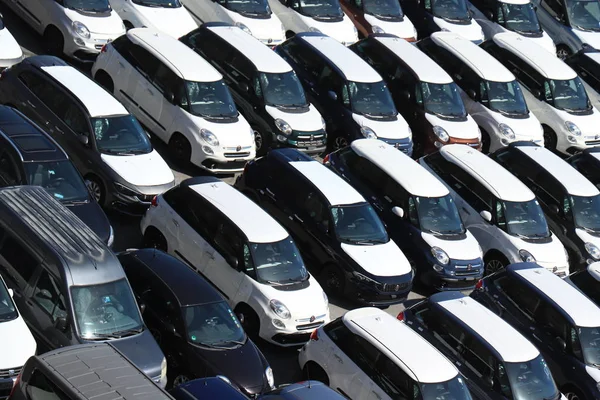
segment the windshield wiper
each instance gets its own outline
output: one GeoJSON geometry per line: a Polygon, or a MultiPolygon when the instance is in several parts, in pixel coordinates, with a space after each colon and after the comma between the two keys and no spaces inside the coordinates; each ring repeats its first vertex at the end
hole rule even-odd
{"type": "Polygon", "coordinates": [[[244,345],[245,343],[244,341],[232,340],[222,340],[220,341],[211,343],[211,344],[216,345],[231,343],[239,345],[244,345]]]}
{"type": "Polygon", "coordinates": [[[123,330],[111,333],[113,335],[121,337],[130,336],[132,335],[141,333],[144,329],[143,327],[138,327],[140,328],[135,328],[123,330]]]}
{"type": "Polygon", "coordinates": [[[285,286],[291,284],[289,283],[282,283],[278,281],[265,280],[266,283],[276,286],[285,286]]]}
{"type": "Polygon", "coordinates": [[[72,201],[67,201],[61,202],[65,205],[79,205],[86,204],[90,201],[86,200],[70,200],[72,201]]]}
{"type": "Polygon", "coordinates": [[[600,231],[600,229],[598,229],[590,228],[581,226],[577,228],[579,228],[582,229],[587,232],[595,233],[599,233],[600,231]]]}

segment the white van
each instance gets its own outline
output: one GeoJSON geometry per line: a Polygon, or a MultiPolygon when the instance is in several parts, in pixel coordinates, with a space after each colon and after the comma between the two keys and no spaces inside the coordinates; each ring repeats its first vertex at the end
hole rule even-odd
{"type": "Polygon", "coordinates": [[[23,53],[21,48],[8,29],[5,25],[3,16],[0,12],[0,71],[20,62],[23,58],[23,53]]]}
{"type": "Polygon", "coordinates": [[[155,29],[163,32],[175,38],[178,38],[197,28],[198,25],[179,0],[110,0],[111,5],[123,20],[126,29],[131,29],[135,27],[143,27],[155,29]]]}

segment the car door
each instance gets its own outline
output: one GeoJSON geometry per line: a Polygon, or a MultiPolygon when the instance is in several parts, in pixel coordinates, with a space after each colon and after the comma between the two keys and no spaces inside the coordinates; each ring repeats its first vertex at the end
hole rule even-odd
{"type": "Polygon", "coordinates": [[[45,25],[45,23],[49,18],[49,12],[48,8],[55,6],[54,0],[12,0],[16,6],[20,15],[26,21],[38,32],[42,31],[45,25]]]}
{"type": "Polygon", "coordinates": [[[170,69],[161,62],[152,78],[151,83],[146,81],[148,94],[146,101],[140,104],[141,108],[143,103],[145,109],[151,110],[154,122],[154,133],[167,143],[170,136],[170,129],[174,121],[181,112],[180,108],[180,104],[188,105],[187,95],[185,94],[184,81],[180,78],[170,69]]]}
{"type": "Polygon", "coordinates": [[[45,128],[53,122],[45,104],[53,103],[54,90],[54,86],[49,82],[40,73],[29,70],[25,70],[19,73],[18,80],[28,89],[16,91],[19,97],[12,100],[16,107],[41,127],[45,128]]]}
{"type": "Polygon", "coordinates": [[[139,115],[142,116],[145,124],[151,131],[160,137],[164,139],[166,127],[161,122],[160,118],[164,105],[164,98],[161,92],[155,84],[155,79],[160,69],[162,79],[166,76],[171,76],[167,72],[165,75],[165,68],[168,69],[164,64],[151,54],[144,49],[139,48],[138,52],[142,53],[145,60],[145,64],[141,68],[145,74],[144,79],[139,79],[135,87],[134,96],[135,100],[138,104],[139,115]]]}
{"type": "Polygon", "coordinates": [[[324,110],[328,132],[339,132],[353,140],[357,125],[352,116],[352,112],[350,108],[350,102],[348,90],[346,83],[340,74],[336,71],[330,65],[326,64],[319,75],[316,87],[312,87],[311,91],[316,92],[319,99],[322,99],[321,104],[324,110]]]}

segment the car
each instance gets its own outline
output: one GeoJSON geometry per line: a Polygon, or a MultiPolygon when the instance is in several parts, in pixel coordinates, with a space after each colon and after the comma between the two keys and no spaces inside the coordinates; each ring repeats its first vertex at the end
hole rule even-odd
{"type": "Polygon", "coordinates": [[[574,287],[545,269],[533,263],[519,263],[510,265],[503,271],[483,279],[471,296],[472,297],[522,333],[540,349],[558,386],[568,399],[592,399],[600,397],[600,378],[599,355],[595,345],[600,333],[600,308],[574,287]]]}
{"type": "Polygon", "coordinates": [[[191,381],[183,383],[171,389],[169,392],[175,400],[197,400],[208,399],[231,400],[247,400],[251,399],[242,393],[230,383],[229,379],[223,376],[203,378],[195,379],[191,381]]]}
{"type": "Polygon", "coordinates": [[[137,214],[142,213],[149,206],[151,198],[174,185],[174,174],[151,144],[147,134],[138,121],[121,103],[86,76],[60,59],[50,56],[32,56],[3,73],[0,88],[0,102],[16,108],[48,132],[63,148],[86,181],[92,195],[97,202],[104,207],[117,209],[125,213],[137,214]]]}
{"type": "Polygon", "coordinates": [[[588,265],[587,268],[577,271],[564,278],[563,279],[576,288],[585,295],[598,306],[600,307],[600,283],[599,285],[600,277],[600,263],[595,262],[588,265]]]}
{"type": "Polygon", "coordinates": [[[120,17],[112,8],[108,0],[99,0],[95,2],[76,2],[71,0],[48,1],[44,0],[3,0],[3,3],[32,28],[38,34],[42,36],[42,44],[46,53],[55,56],[60,56],[64,55],[79,62],[87,63],[92,62],[105,44],[125,33],[126,29],[120,17]]]}
{"type": "Polygon", "coordinates": [[[354,303],[382,306],[404,302],[412,287],[413,271],[407,259],[387,233],[384,225],[372,206],[349,184],[328,168],[305,154],[293,149],[277,149],[247,166],[244,173],[237,179],[235,186],[262,207],[291,233],[313,275],[318,277],[325,290],[336,297],[344,297],[354,303]]]}
{"type": "Polygon", "coordinates": [[[184,260],[192,268],[211,282],[223,295],[238,315],[245,330],[253,337],[259,337],[274,344],[284,346],[296,346],[307,341],[311,330],[329,321],[328,299],[317,281],[308,274],[301,255],[294,241],[283,227],[257,205],[230,185],[213,177],[198,177],[185,180],[175,188],[158,197],[140,223],[146,246],[162,249],[184,260]]]}
{"type": "Polygon", "coordinates": [[[185,7],[194,17],[199,23],[218,22],[222,22],[237,26],[241,29],[258,39],[262,43],[269,47],[273,47],[283,42],[286,38],[286,34],[285,29],[281,21],[278,17],[272,10],[267,0],[254,0],[250,2],[235,0],[212,1],[196,0],[182,0],[185,7]]]}
{"type": "Polygon", "coordinates": [[[320,381],[308,380],[297,383],[282,385],[270,392],[258,396],[256,400],[311,400],[315,399],[324,400],[342,400],[346,398],[320,381]]]}
{"type": "Polygon", "coordinates": [[[574,155],[566,159],[567,162],[583,175],[600,190],[600,148],[589,148],[574,155]]]}
{"type": "Polygon", "coordinates": [[[482,43],[484,39],[484,32],[469,10],[467,0],[402,0],[400,3],[406,15],[414,23],[419,38],[425,38],[438,31],[444,31],[454,33],[476,44],[482,43]]]}
{"type": "Polygon", "coordinates": [[[469,8],[473,14],[475,19],[482,28],[486,39],[491,39],[495,34],[508,31],[516,33],[537,43],[553,54],[556,54],[556,46],[548,34],[541,27],[536,12],[536,8],[530,0],[470,0],[470,4],[469,8]]]}
{"type": "Polygon", "coordinates": [[[528,143],[512,143],[509,147],[502,149],[491,155],[493,159],[519,179],[533,191],[543,210],[551,230],[565,247],[569,256],[569,262],[571,271],[585,268],[588,264],[600,260],[600,191],[580,173],[559,157],[547,149],[528,143]]]}
{"type": "Polygon", "coordinates": [[[399,2],[395,1],[355,0],[343,0],[339,2],[344,12],[354,24],[358,31],[359,38],[367,37],[371,34],[376,33],[386,33],[395,35],[407,41],[414,42],[417,40],[417,32],[413,24],[408,17],[405,16],[399,2]]]}
{"type": "Polygon", "coordinates": [[[166,34],[146,28],[135,28],[106,46],[92,67],[92,74],[97,81],[120,100],[146,126],[163,142],[167,143],[172,154],[181,165],[193,164],[211,173],[230,173],[241,172],[246,162],[255,158],[254,134],[248,123],[238,111],[228,88],[219,73],[205,60],[184,44],[166,34]]]}
{"type": "Polygon", "coordinates": [[[384,311],[376,308],[367,307],[352,310],[328,324],[314,331],[310,341],[300,350],[299,363],[306,376],[311,375],[317,380],[321,380],[348,398],[361,399],[431,398],[446,397],[463,400],[471,400],[467,384],[455,366],[436,349],[407,326],[384,311]]]}
{"type": "Polygon", "coordinates": [[[0,230],[2,238],[0,249],[0,274],[14,293],[14,301],[37,341],[39,353],[62,347],[78,344],[102,341],[109,341],[154,381],[164,387],[166,383],[166,360],[162,352],[144,323],[124,271],[116,256],[85,224],[41,187],[31,186],[15,186],[0,189],[0,230]]]}
{"type": "Polygon", "coordinates": [[[544,356],[529,340],[501,318],[475,300],[460,292],[441,292],[434,295],[402,311],[397,317],[439,350],[461,371],[474,398],[496,400],[523,398],[567,400],[559,391],[544,356]]]}
{"type": "Polygon", "coordinates": [[[600,137],[597,130],[600,125],[600,113],[590,101],[582,82],[573,69],[535,43],[513,33],[499,33],[481,46],[498,60],[514,74],[521,85],[528,105],[540,122],[544,130],[544,146],[552,150],[568,155],[600,144],[600,137]]]}
{"type": "Polygon", "coordinates": [[[24,58],[22,49],[6,26],[4,21],[4,17],[0,12],[0,74],[2,70],[20,62],[24,58]]]}
{"type": "Polygon", "coordinates": [[[123,21],[127,30],[137,27],[146,27],[161,31],[175,38],[178,38],[197,28],[198,25],[187,10],[179,0],[110,0],[112,8],[116,11],[123,21]]]}
{"type": "Polygon", "coordinates": [[[9,396],[17,382],[17,378],[20,373],[23,366],[30,357],[36,354],[37,346],[36,342],[13,300],[14,290],[8,289],[2,277],[0,277],[0,338],[2,358],[0,360],[0,398],[4,399],[9,396]]]}
{"type": "Polygon", "coordinates": [[[0,187],[19,185],[35,185],[44,187],[53,197],[71,210],[94,231],[96,235],[111,248],[114,240],[114,232],[105,213],[89,192],[83,179],[63,149],[53,139],[31,120],[15,109],[0,105],[0,187]]]}
{"type": "Polygon", "coordinates": [[[464,226],[457,208],[446,186],[416,162],[387,144],[365,139],[355,140],[350,146],[325,156],[325,164],[356,188],[369,201],[386,225],[389,235],[400,247],[415,270],[418,280],[439,290],[472,290],[484,271],[481,248],[475,238],[464,226]]]}
{"type": "Polygon", "coordinates": [[[600,50],[592,49],[584,49],[568,57],[564,60],[578,75],[581,79],[592,105],[598,109],[600,106],[600,50]]]}
{"type": "Polygon", "coordinates": [[[458,86],[467,111],[480,127],[482,139],[482,149],[484,153],[492,152],[517,140],[528,140],[543,145],[544,139],[542,126],[534,113],[530,112],[520,85],[513,74],[496,59],[476,45],[455,34],[444,32],[437,32],[416,44],[419,48],[441,66],[454,80],[458,86]]]}
{"type": "Polygon", "coordinates": [[[563,245],[549,229],[542,209],[533,192],[513,175],[489,157],[464,145],[449,145],[419,160],[422,166],[435,174],[449,188],[467,229],[474,235],[483,249],[486,275],[492,273],[512,263],[524,261],[534,261],[560,276],[568,276],[569,268],[567,253],[563,245]]]}
{"type": "Polygon", "coordinates": [[[154,249],[129,250],[118,254],[118,258],[124,270],[143,313],[144,320],[166,356],[170,382],[174,387],[193,379],[216,375],[225,375],[242,391],[252,396],[274,388],[273,372],[261,352],[248,337],[224,297],[207,281],[183,262],[161,251],[154,249]]]}
{"type": "Polygon", "coordinates": [[[285,147],[294,147],[311,154],[320,154],[326,149],[327,137],[325,122],[315,107],[307,101],[306,95],[297,75],[289,64],[276,53],[238,27],[222,23],[207,23],[179,40],[184,43],[210,62],[223,76],[231,91],[238,108],[249,122],[254,133],[257,155],[264,155],[270,148],[285,147]]]}
{"type": "Polygon", "coordinates": [[[476,123],[466,110],[458,87],[444,70],[414,45],[392,35],[382,34],[373,34],[350,47],[382,76],[390,89],[396,107],[409,124],[413,132],[419,132],[413,138],[416,156],[431,152],[448,143],[462,143],[481,149],[481,133],[476,123]]]}
{"type": "Polygon", "coordinates": [[[330,147],[337,149],[345,147],[354,139],[361,138],[379,139],[387,142],[410,155],[413,149],[412,133],[406,121],[397,111],[387,85],[376,71],[352,51],[331,38],[319,33],[310,32],[297,34],[274,50],[286,60],[296,72],[310,100],[325,119],[329,136],[330,147]]]}

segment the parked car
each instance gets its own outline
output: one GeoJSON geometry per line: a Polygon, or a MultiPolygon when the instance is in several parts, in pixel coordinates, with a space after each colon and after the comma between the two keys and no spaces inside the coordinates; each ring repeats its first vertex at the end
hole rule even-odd
{"type": "Polygon", "coordinates": [[[4,17],[0,12],[0,74],[2,70],[20,62],[23,58],[23,54],[22,49],[6,26],[4,21],[4,17]]]}
{"type": "Polygon", "coordinates": [[[30,357],[36,354],[37,346],[36,342],[25,322],[19,312],[13,300],[14,290],[8,289],[1,276],[0,278],[0,351],[2,355],[0,359],[0,398],[5,399],[11,393],[23,366],[30,357]]]}
{"type": "Polygon", "coordinates": [[[529,109],[519,83],[513,74],[497,60],[479,47],[455,34],[443,32],[437,32],[418,43],[418,47],[447,71],[458,85],[467,111],[477,123],[481,131],[483,152],[488,153],[518,140],[527,140],[543,145],[544,141],[543,130],[538,119],[529,109]]]}
{"type": "Polygon", "coordinates": [[[424,167],[435,174],[450,190],[466,226],[476,238],[483,249],[486,275],[497,271],[509,264],[522,261],[536,262],[560,276],[566,276],[569,272],[567,252],[556,236],[550,231],[542,209],[531,190],[505,169],[486,155],[462,145],[450,145],[442,147],[439,152],[426,156],[419,161],[424,167]]]}
{"type": "Polygon", "coordinates": [[[600,107],[600,52],[599,50],[587,48],[576,53],[564,60],[578,75],[582,81],[588,96],[593,106],[597,108],[600,107]]]}
{"type": "Polygon", "coordinates": [[[576,288],[585,295],[597,305],[600,307],[600,263],[595,262],[588,265],[587,268],[577,271],[564,278],[564,280],[576,288]]]}
{"type": "Polygon", "coordinates": [[[600,190],[600,148],[590,148],[569,157],[566,161],[576,169],[600,190]]]}
{"type": "Polygon", "coordinates": [[[471,399],[467,384],[455,366],[436,349],[408,327],[384,311],[374,308],[362,308],[347,312],[341,317],[314,331],[310,341],[300,350],[299,361],[305,375],[310,375],[337,390],[346,397],[356,399],[435,398],[447,396],[454,399],[467,400],[471,399]]]}
{"type": "Polygon", "coordinates": [[[458,87],[444,70],[414,45],[391,35],[375,34],[354,44],[350,47],[383,77],[389,88],[396,107],[409,124],[412,131],[419,133],[413,138],[416,155],[429,153],[448,143],[462,143],[481,149],[481,133],[476,123],[466,110],[458,87]]]}
{"type": "Polygon", "coordinates": [[[553,41],[550,37],[541,27],[536,12],[537,6],[534,6],[531,0],[470,0],[470,9],[474,18],[482,28],[486,39],[491,39],[495,34],[508,31],[516,33],[537,43],[553,54],[556,54],[556,47],[553,41]]]}
{"type": "Polygon", "coordinates": [[[369,201],[386,225],[390,237],[398,244],[416,271],[417,276],[422,282],[439,290],[468,290],[473,288],[484,271],[481,248],[473,236],[464,226],[457,208],[447,188],[425,169],[407,156],[397,151],[391,146],[367,139],[353,141],[350,146],[328,155],[323,162],[353,186],[369,201]]]}
{"type": "Polygon", "coordinates": [[[408,154],[412,154],[412,133],[406,121],[399,115],[387,86],[379,74],[363,60],[354,53],[331,38],[319,33],[301,33],[288,40],[275,49],[295,70],[309,96],[309,100],[314,104],[326,121],[330,144],[334,149],[343,148],[354,139],[361,138],[379,139],[391,144],[408,154]]]}
{"type": "Polygon", "coordinates": [[[231,400],[249,400],[250,398],[245,395],[232,385],[226,377],[220,376],[218,377],[200,378],[187,382],[181,384],[171,389],[169,392],[176,400],[203,400],[208,399],[231,400]]]}
{"type": "Polygon", "coordinates": [[[188,11],[179,0],[110,0],[112,8],[117,12],[123,21],[127,30],[137,27],[146,27],[161,31],[175,38],[178,38],[197,28],[198,24],[194,20],[188,11]]]}
{"type": "Polygon", "coordinates": [[[2,236],[0,272],[7,284],[14,292],[14,301],[37,341],[40,353],[60,347],[99,341],[110,341],[151,378],[164,387],[166,383],[166,359],[151,334],[145,326],[131,289],[118,259],[110,250],[86,225],[42,188],[33,186],[18,186],[0,189],[0,229],[2,236]]]}
{"type": "Polygon", "coordinates": [[[399,1],[354,0],[342,0],[340,3],[341,7],[344,12],[354,24],[358,31],[359,37],[366,37],[373,33],[389,33],[408,41],[413,42],[417,40],[417,31],[409,18],[405,16],[401,7],[399,1]]]}
{"type": "Polygon", "coordinates": [[[188,263],[193,269],[206,278],[221,292],[238,315],[246,331],[253,337],[259,336],[269,342],[283,346],[298,345],[306,342],[312,330],[329,321],[328,299],[315,279],[309,275],[294,241],[282,226],[253,202],[228,184],[213,177],[199,177],[186,180],[175,188],[158,197],[140,223],[146,245],[167,251],[188,263]]]}
{"type": "Polygon", "coordinates": [[[255,158],[254,134],[244,117],[239,114],[229,90],[219,73],[207,62],[182,43],[167,35],[147,28],[135,28],[108,45],[95,62],[91,72],[94,78],[126,106],[161,140],[167,144],[172,153],[181,164],[191,163],[212,173],[229,173],[240,172],[247,161],[255,158]]]}
{"type": "Polygon", "coordinates": [[[293,147],[311,154],[321,153],[326,149],[327,137],[325,129],[325,122],[315,107],[309,103],[298,76],[288,63],[277,54],[237,27],[221,23],[208,23],[203,25],[180,40],[206,59],[222,74],[232,93],[234,99],[241,112],[249,122],[254,134],[257,154],[264,155],[270,148],[283,147],[293,147]]]}
{"type": "Polygon", "coordinates": [[[113,207],[127,213],[140,213],[147,208],[152,197],[174,185],[174,175],[168,166],[152,146],[147,135],[135,117],[128,112],[118,101],[86,76],[56,57],[36,56],[30,57],[3,73],[0,88],[0,102],[18,109],[47,131],[63,148],[86,181],[92,195],[99,204],[105,207],[113,207]]]}
{"type": "Polygon", "coordinates": [[[183,262],[161,251],[153,249],[144,249],[119,253],[118,258],[127,276],[137,300],[143,312],[144,320],[166,356],[169,373],[169,381],[175,386],[192,379],[218,375],[225,375],[241,390],[249,395],[255,395],[274,387],[273,372],[261,352],[247,336],[227,302],[212,285],[183,262]]]}
{"type": "Polygon", "coordinates": [[[492,158],[519,179],[533,191],[543,210],[551,230],[564,245],[569,256],[570,271],[585,268],[589,263],[600,260],[600,191],[581,174],[558,156],[547,149],[528,143],[513,143],[508,147],[493,154],[492,158]]]}
{"type": "Polygon", "coordinates": [[[249,164],[236,183],[237,188],[260,205],[291,232],[313,274],[318,277],[327,290],[335,296],[343,296],[355,302],[372,305],[388,305],[404,301],[412,287],[413,272],[407,259],[387,233],[384,225],[371,205],[352,187],[328,168],[304,154],[292,149],[278,149],[270,152],[264,157],[249,164]]]}
{"type": "Polygon", "coordinates": [[[267,0],[254,0],[250,1],[232,0],[211,1],[195,0],[183,0],[184,5],[197,21],[202,23],[215,22],[222,22],[234,25],[238,27],[256,38],[264,44],[270,47],[276,46],[284,41],[286,37],[285,29],[277,15],[273,13],[267,0]]]}
{"type": "Polygon", "coordinates": [[[597,133],[597,128],[600,124],[600,113],[591,103],[581,80],[573,70],[561,60],[548,52],[538,45],[513,33],[502,33],[494,36],[492,40],[486,42],[482,47],[509,69],[516,77],[524,90],[525,98],[531,110],[539,120],[544,130],[544,144],[547,148],[569,155],[587,148],[600,145],[600,137],[597,133]]]}
{"type": "Polygon", "coordinates": [[[270,392],[260,395],[256,400],[312,400],[316,399],[323,400],[342,400],[346,398],[339,393],[321,382],[312,380],[308,380],[293,384],[282,385],[278,388],[270,392]]]}
{"type": "Polygon", "coordinates": [[[114,232],[104,212],[95,200],[91,196],[83,179],[63,149],[46,133],[32,121],[15,109],[0,105],[0,187],[19,185],[34,185],[44,187],[53,197],[71,210],[94,231],[94,233],[111,248],[114,239],[114,232]]]}
{"type": "Polygon", "coordinates": [[[531,263],[520,263],[508,266],[506,270],[483,279],[476,291],[471,296],[531,340],[541,351],[558,386],[568,399],[592,399],[600,397],[600,362],[595,340],[600,336],[600,308],[574,287],[538,265],[531,263]]]}

